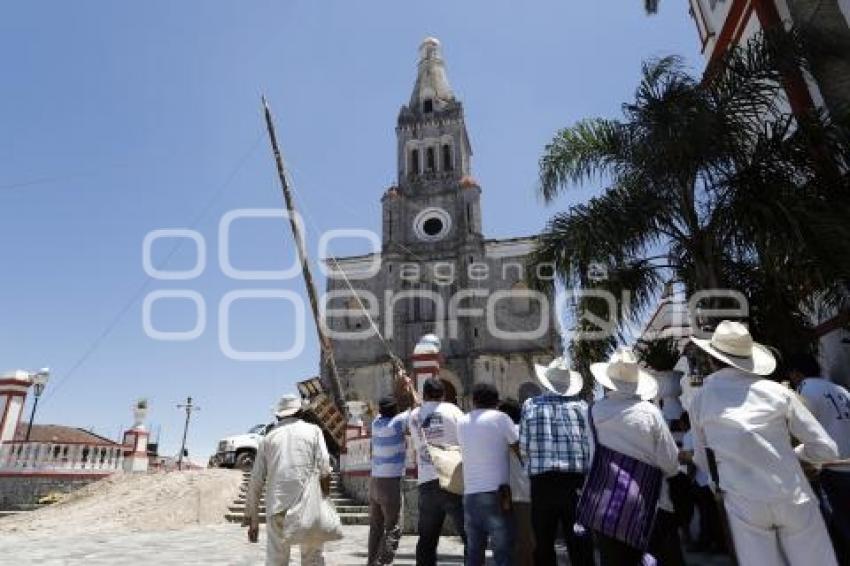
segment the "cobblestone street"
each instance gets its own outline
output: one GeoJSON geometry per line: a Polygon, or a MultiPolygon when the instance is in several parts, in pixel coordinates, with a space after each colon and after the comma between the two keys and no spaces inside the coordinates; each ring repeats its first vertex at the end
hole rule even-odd
{"type": "MultiPolygon", "coordinates": [[[[57,535],[53,533],[5,533],[0,536],[0,566],[38,565],[43,566],[138,566],[159,565],[168,566],[209,565],[258,566],[264,564],[265,532],[262,528],[258,545],[247,542],[245,530],[234,524],[193,527],[175,531],[129,533],[125,532],[73,535],[57,535]]],[[[345,526],[346,538],[327,546],[325,555],[327,564],[335,566],[361,566],[366,563],[367,526],[345,526]]],[[[462,547],[459,539],[445,536],[440,543],[440,564],[462,564],[462,547]]],[[[414,565],[415,536],[404,536],[395,565],[414,565]]],[[[696,565],[724,566],[730,563],[720,557],[689,557],[688,563],[696,565]]],[[[292,564],[300,564],[297,552],[293,552],[292,564]]],[[[560,562],[566,564],[566,558],[561,554],[560,562]]]]}
{"type": "MultiPolygon", "coordinates": [[[[103,533],[68,536],[57,536],[51,533],[5,533],[0,536],[0,564],[7,566],[37,565],[42,566],[117,566],[161,565],[165,566],[208,565],[212,564],[254,566],[264,564],[265,532],[262,528],[259,544],[251,544],[247,541],[245,529],[228,524],[162,532],[114,533],[103,533]]],[[[327,564],[336,566],[365,565],[368,526],[347,526],[345,539],[328,545],[325,555],[327,564]]],[[[451,537],[440,540],[440,564],[462,564],[462,547],[459,539],[451,537]]],[[[415,537],[406,536],[402,540],[396,563],[400,565],[414,565],[415,537]]],[[[291,564],[301,564],[296,551],[291,564]]]]}

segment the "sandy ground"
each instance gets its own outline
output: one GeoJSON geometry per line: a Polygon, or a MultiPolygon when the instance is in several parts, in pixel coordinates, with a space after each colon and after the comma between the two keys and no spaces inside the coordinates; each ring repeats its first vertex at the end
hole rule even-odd
{"type": "Polygon", "coordinates": [[[236,497],[242,478],[242,473],[220,469],[202,470],[149,474],[117,474],[92,484],[71,494],[61,502],[26,514],[0,519],[0,534],[31,531],[50,532],[57,536],[112,531],[157,531],[181,529],[191,525],[221,524],[227,509],[236,497]]]}

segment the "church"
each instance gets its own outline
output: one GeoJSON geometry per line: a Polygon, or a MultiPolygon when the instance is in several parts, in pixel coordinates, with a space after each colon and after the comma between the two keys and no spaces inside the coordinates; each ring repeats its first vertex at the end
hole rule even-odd
{"type": "Polygon", "coordinates": [[[371,401],[391,391],[391,353],[407,363],[419,338],[428,333],[435,334],[441,339],[441,377],[446,387],[447,399],[468,409],[472,385],[481,381],[495,384],[502,397],[521,401],[540,392],[534,376],[534,363],[546,364],[562,350],[553,295],[529,289],[526,282],[534,269],[542,277],[547,276],[546,266],[532,265],[529,260],[536,238],[486,239],[482,233],[481,188],[471,174],[472,149],[464,118],[463,104],[452,93],[438,39],[426,38],[420,46],[416,80],[409,102],[401,107],[396,124],[398,181],[382,194],[382,235],[379,252],[360,256],[324,259],[328,275],[325,317],[343,390],[348,400],[371,401]]]}

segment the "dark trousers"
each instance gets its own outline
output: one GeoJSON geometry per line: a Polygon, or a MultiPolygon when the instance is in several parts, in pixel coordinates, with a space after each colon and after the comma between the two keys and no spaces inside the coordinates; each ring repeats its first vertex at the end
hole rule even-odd
{"type": "Polygon", "coordinates": [[[562,529],[566,540],[571,566],[594,566],[592,540],[590,536],[576,536],[574,529],[579,489],[583,486],[585,475],[577,473],[553,471],[531,476],[531,487],[532,523],[536,540],[534,555],[535,566],[556,566],[555,541],[559,525],[562,529]]]}
{"type": "MultiPolygon", "coordinates": [[[[659,566],[684,566],[685,564],[678,533],[677,519],[673,513],[658,509],[649,546],[647,552],[655,557],[659,566]]],[[[596,532],[596,540],[600,555],[600,566],[640,566],[644,552],[628,545],[620,541],[596,532]]]]}
{"type": "Polygon", "coordinates": [[[829,527],[831,536],[838,561],[843,566],[850,566],[850,472],[824,469],[820,474],[819,479],[821,489],[826,501],[827,516],[826,521],[829,527]]]}
{"type": "Polygon", "coordinates": [[[368,546],[368,566],[392,564],[401,536],[400,514],[402,501],[401,494],[401,477],[385,478],[371,477],[369,487],[370,523],[368,546]]]}
{"type": "Polygon", "coordinates": [[[689,533],[689,528],[694,512],[694,504],[693,489],[694,483],[685,473],[680,473],[666,480],[668,482],[670,498],[674,507],[677,525],[680,529],[684,529],[687,537],[689,533]]]}
{"type": "Polygon", "coordinates": [[[437,547],[445,518],[449,516],[466,546],[466,537],[464,527],[464,516],[462,496],[450,493],[440,488],[438,479],[418,485],[418,509],[419,513],[418,526],[419,537],[416,548],[416,566],[436,566],[437,547]]]}
{"type": "Polygon", "coordinates": [[[723,550],[726,544],[725,537],[722,526],[719,510],[712,491],[709,486],[699,486],[694,483],[694,500],[699,513],[699,528],[698,543],[701,548],[723,550]]]}

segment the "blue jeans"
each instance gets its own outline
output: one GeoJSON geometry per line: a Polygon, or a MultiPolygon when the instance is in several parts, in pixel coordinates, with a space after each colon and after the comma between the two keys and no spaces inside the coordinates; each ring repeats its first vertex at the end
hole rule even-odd
{"type": "Polygon", "coordinates": [[[513,548],[515,536],[515,528],[512,514],[503,512],[501,508],[499,495],[497,491],[464,495],[464,510],[465,528],[467,539],[467,566],[483,566],[485,562],[485,551],[489,537],[493,551],[495,564],[499,566],[510,566],[513,562],[513,548]]]}

